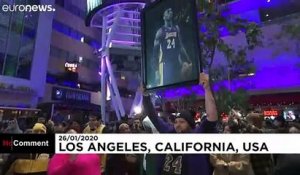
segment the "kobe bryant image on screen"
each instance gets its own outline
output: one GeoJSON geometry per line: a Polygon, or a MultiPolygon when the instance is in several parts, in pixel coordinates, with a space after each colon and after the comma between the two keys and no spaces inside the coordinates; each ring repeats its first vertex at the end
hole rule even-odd
{"type": "Polygon", "coordinates": [[[153,69],[152,69],[155,73],[155,83],[157,86],[174,84],[185,80],[186,77],[189,77],[192,72],[192,62],[190,58],[182,41],[182,37],[184,37],[181,32],[179,25],[174,23],[174,12],[172,8],[165,8],[162,15],[163,25],[159,27],[155,34],[153,49],[153,55],[151,64],[153,69]]]}

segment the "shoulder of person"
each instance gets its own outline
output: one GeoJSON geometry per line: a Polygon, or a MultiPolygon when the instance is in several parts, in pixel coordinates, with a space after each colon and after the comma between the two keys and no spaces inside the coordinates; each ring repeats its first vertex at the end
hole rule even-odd
{"type": "Polygon", "coordinates": [[[90,131],[90,127],[88,126],[86,126],[83,131],[83,133],[88,133],[90,131]]]}

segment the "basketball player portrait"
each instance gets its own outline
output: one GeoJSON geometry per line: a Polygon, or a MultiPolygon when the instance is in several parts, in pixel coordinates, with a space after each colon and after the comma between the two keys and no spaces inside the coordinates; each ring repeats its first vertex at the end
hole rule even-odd
{"type": "Polygon", "coordinates": [[[155,73],[155,83],[157,86],[173,84],[182,81],[186,77],[190,76],[192,72],[192,62],[182,42],[180,27],[174,23],[174,16],[172,8],[168,8],[164,10],[162,17],[164,22],[164,24],[157,31],[155,35],[153,49],[152,65],[152,69],[155,73]]]}

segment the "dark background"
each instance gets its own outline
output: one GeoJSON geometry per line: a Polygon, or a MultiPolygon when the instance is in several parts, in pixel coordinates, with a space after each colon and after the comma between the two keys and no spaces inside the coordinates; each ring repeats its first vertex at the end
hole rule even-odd
{"type": "MultiPolygon", "coordinates": [[[[164,25],[163,16],[164,11],[168,8],[172,8],[173,12],[173,24],[179,26],[182,40],[184,46],[189,56],[193,63],[193,72],[191,77],[187,77],[185,81],[174,84],[166,84],[162,86],[179,85],[186,82],[194,81],[198,81],[198,68],[199,60],[197,32],[198,27],[194,26],[197,25],[196,16],[193,9],[193,4],[192,0],[163,0],[153,6],[149,6],[146,10],[145,8],[143,21],[144,33],[143,40],[144,38],[144,58],[145,64],[142,66],[145,66],[144,73],[146,89],[152,89],[158,87],[153,87],[154,83],[154,73],[151,67],[151,61],[153,53],[153,46],[156,33],[158,29],[164,25]],[[152,87],[148,88],[151,83],[152,87]]],[[[174,81],[176,81],[177,77],[174,77],[174,81]]],[[[183,61],[185,58],[183,56],[183,61]]],[[[173,71],[178,71],[177,69],[173,71]]]]}

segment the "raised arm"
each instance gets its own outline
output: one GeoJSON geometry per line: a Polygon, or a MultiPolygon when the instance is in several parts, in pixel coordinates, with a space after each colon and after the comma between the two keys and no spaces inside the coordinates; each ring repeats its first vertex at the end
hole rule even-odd
{"type": "Polygon", "coordinates": [[[143,111],[145,116],[148,116],[151,121],[155,127],[158,131],[158,132],[163,133],[168,133],[175,129],[174,128],[170,123],[165,122],[160,118],[158,116],[155,111],[155,109],[151,101],[151,99],[150,95],[145,92],[143,88],[141,88],[141,90],[143,94],[143,111]]]}
{"type": "Polygon", "coordinates": [[[208,75],[204,73],[200,73],[200,83],[202,84],[205,91],[205,107],[207,115],[207,120],[211,122],[214,122],[218,120],[216,104],[215,100],[212,93],[211,87],[210,87],[208,75]]]}
{"type": "Polygon", "coordinates": [[[216,128],[218,116],[217,118],[217,110],[215,101],[210,87],[209,82],[208,75],[203,73],[201,73],[200,76],[200,84],[202,84],[205,91],[205,107],[207,115],[207,117],[205,120],[201,121],[201,123],[199,127],[197,127],[195,132],[200,133],[217,133],[217,128],[216,128]]]}

